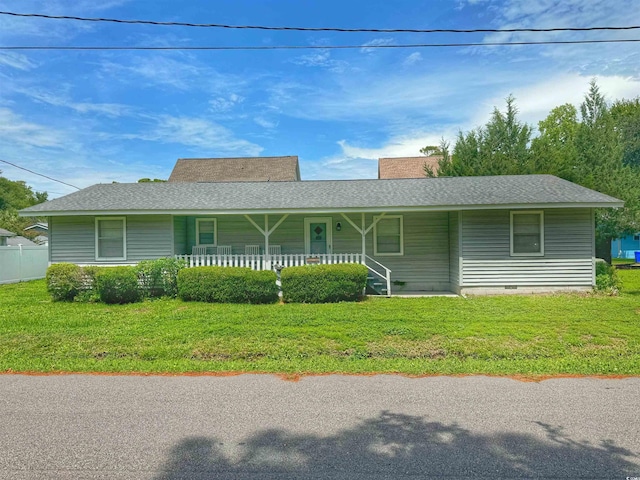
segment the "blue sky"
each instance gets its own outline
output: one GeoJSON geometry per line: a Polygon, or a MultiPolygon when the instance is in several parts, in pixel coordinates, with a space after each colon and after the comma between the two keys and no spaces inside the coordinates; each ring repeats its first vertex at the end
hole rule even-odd
{"type": "MultiPolygon", "coordinates": [[[[326,50],[289,51],[136,51],[0,51],[0,158],[82,187],[98,183],[133,182],[142,177],[167,178],[177,158],[206,157],[299,155],[302,179],[376,178],[378,157],[417,155],[422,146],[455,139],[456,133],[485,123],[495,105],[501,108],[507,95],[514,94],[522,119],[534,125],[555,106],[568,102],[578,105],[594,77],[609,100],[640,96],[640,51],[637,44],[551,46],[326,50]]],[[[482,28],[590,26],[640,24],[640,7],[637,0],[433,0],[299,1],[229,0],[180,2],[155,0],[0,1],[0,11],[188,22],[360,28],[482,28]]],[[[639,38],[640,32],[513,34],[406,34],[248,31],[104,24],[0,16],[0,45],[303,45],[432,43],[601,38],[639,38]]],[[[74,190],[0,163],[4,177],[25,180],[37,190],[48,190],[53,198],[74,190]]]]}

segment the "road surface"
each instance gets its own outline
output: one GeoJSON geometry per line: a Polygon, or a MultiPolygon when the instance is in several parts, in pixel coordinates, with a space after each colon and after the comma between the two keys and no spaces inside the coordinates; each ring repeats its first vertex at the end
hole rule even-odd
{"type": "Polygon", "coordinates": [[[505,378],[475,377],[439,377],[415,379],[386,375],[365,377],[347,376],[306,377],[295,383],[267,375],[245,375],[228,377],[108,376],[74,375],[49,376],[0,375],[0,478],[31,479],[195,479],[330,478],[351,479],[446,478],[640,478],[640,378],[616,380],[582,379],[554,379],[532,384],[505,378]]]}

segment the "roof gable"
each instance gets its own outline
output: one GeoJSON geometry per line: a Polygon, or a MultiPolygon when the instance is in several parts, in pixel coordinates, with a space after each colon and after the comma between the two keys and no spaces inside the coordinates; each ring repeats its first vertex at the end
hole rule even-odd
{"type": "Polygon", "coordinates": [[[168,181],[173,182],[257,182],[280,181],[300,181],[300,174],[297,156],[284,156],[282,157],[249,157],[227,158],[207,158],[179,159],[176,163],[168,181]]]}
{"type": "Polygon", "coordinates": [[[424,168],[426,164],[437,174],[438,165],[443,156],[422,156],[418,157],[406,157],[380,158],[378,162],[378,179],[423,178],[426,176],[424,168]]]}

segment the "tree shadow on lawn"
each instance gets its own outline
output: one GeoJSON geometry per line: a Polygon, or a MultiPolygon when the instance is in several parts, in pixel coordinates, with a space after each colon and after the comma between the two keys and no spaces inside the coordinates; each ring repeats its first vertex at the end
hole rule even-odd
{"type": "Polygon", "coordinates": [[[637,455],[606,440],[597,445],[574,440],[563,434],[562,428],[536,422],[542,428],[540,436],[511,433],[488,435],[474,433],[458,426],[426,421],[421,417],[383,412],[377,418],[366,420],[356,427],[328,437],[296,434],[281,430],[267,430],[258,433],[239,446],[239,458],[230,458],[221,451],[226,446],[214,437],[198,437],[186,438],[174,447],[157,480],[220,478],[400,478],[404,476],[418,478],[448,477],[453,478],[481,477],[492,478],[623,478],[640,474],[640,462],[637,455]]]}

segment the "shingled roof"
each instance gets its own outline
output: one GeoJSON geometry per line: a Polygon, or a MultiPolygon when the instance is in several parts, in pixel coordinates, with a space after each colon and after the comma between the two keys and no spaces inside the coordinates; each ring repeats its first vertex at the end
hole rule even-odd
{"type": "Polygon", "coordinates": [[[178,159],[168,180],[168,182],[246,182],[301,181],[297,156],[283,156],[281,157],[251,157],[229,158],[208,158],[178,159]]]}
{"type": "Polygon", "coordinates": [[[385,179],[412,178],[422,178],[426,177],[424,168],[425,164],[429,166],[437,174],[438,164],[442,157],[440,156],[421,156],[419,157],[407,157],[379,158],[378,165],[378,179],[385,179]]]}
{"type": "Polygon", "coordinates": [[[344,180],[288,182],[178,183],[99,184],[21,211],[20,215],[76,215],[160,213],[171,214],[205,214],[285,212],[333,212],[458,210],[500,208],[619,207],[624,204],[617,199],[550,175],[524,175],[519,176],[455,177],[383,180],[344,180]]]}

